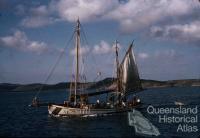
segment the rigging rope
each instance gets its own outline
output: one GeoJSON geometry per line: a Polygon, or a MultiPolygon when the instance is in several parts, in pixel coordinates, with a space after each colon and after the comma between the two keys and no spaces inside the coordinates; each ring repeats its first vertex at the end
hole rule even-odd
{"type": "Polygon", "coordinates": [[[64,54],[67,47],[69,45],[72,40],[75,33],[75,31],[73,31],[72,35],[69,40],[66,44],[66,45],[63,50],[62,52],[61,50],[61,53],[58,57],[55,64],[54,65],[50,71],[49,75],[47,77],[44,82],[39,89],[39,90],[36,94],[34,98],[38,98],[37,97],[42,90],[44,86],[44,83],[45,85],[47,81],[48,81],[56,67],[60,60],[63,55],[64,54]]]}
{"type": "MultiPolygon", "coordinates": [[[[94,65],[97,71],[97,75],[96,78],[92,81],[95,82],[93,86],[96,86],[97,84],[97,79],[101,80],[103,81],[101,81],[104,88],[106,88],[105,82],[102,80],[102,73],[98,66],[100,65],[96,63],[99,63],[97,62],[96,61],[96,60],[92,52],[91,54],[92,58],[90,58],[94,61],[92,62],[96,65],[94,65]]],[[[83,38],[85,41],[87,46],[88,45],[89,47],[89,42],[88,41],[84,30],[81,24],[80,25],[82,29],[83,38]]],[[[97,86],[96,91],[99,91],[99,89],[97,86]]],[[[96,96],[95,96],[96,98],[98,97],[96,96]]],[[[111,58],[106,58],[109,59],[111,58]]],[[[99,100],[99,95],[98,98],[99,100]]],[[[107,98],[106,99],[107,101],[107,98]]]]}
{"type": "MultiPolygon", "coordinates": [[[[97,63],[96,60],[93,54],[91,54],[92,58],[90,58],[94,61],[95,67],[98,72],[97,73],[97,77],[92,81],[95,81],[95,85],[94,83],[95,86],[97,82],[96,82],[99,77],[100,75],[102,77],[102,73],[100,69],[98,69],[98,64],[97,66],[98,61],[97,63]],[[100,73],[101,75],[98,74],[100,73]]],[[[80,25],[82,29],[83,39],[85,39],[86,45],[88,45],[89,47],[89,43],[87,39],[86,34],[82,25],[81,23],[80,25]]],[[[103,86],[106,87],[105,83],[104,82],[103,80],[103,86]]],[[[109,59],[108,57],[107,59],[109,59]]]]}

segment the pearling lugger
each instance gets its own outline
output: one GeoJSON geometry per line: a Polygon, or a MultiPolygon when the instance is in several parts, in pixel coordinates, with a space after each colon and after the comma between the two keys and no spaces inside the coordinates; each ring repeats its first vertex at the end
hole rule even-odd
{"type": "MultiPolygon", "coordinates": [[[[77,20],[75,30],[73,35],[75,38],[75,66],[73,78],[72,82],[70,86],[70,92],[69,96],[67,100],[60,104],[50,103],[48,105],[48,111],[50,115],[55,116],[74,116],[78,117],[99,116],[110,115],[118,113],[123,113],[131,110],[136,107],[140,105],[141,103],[140,99],[135,96],[135,93],[143,90],[140,79],[133,51],[133,41],[127,50],[123,59],[120,64],[118,57],[118,53],[119,49],[117,40],[115,46],[115,55],[116,75],[116,79],[114,79],[112,89],[111,87],[100,90],[94,92],[86,93],[84,89],[81,85],[85,82],[85,75],[81,75],[81,56],[81,29],[83,32],[82,26],[79,20],[77,20]],[[89,103],[89,97],[99,95],[105,94],[109,94],[108,100],[103,102],[98,99],[95,103],[89,103]]],[[[36,96],[32,102],[32,106],[40,106],[36,96]]],[[[101,72],[98,72],[98,75],[101,75],[101,72]]]]}

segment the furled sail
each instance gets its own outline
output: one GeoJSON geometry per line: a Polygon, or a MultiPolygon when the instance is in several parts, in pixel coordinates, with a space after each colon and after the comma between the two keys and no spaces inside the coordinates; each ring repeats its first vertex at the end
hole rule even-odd
{"type": "Polygon", "coordinates": [[[137,66],[136,63],[134,54],[132,49],[133,45],[133,43],[132,43],[129,48],[121,64],[120,65],[120,83],[122,91],[123,92],[127,95],[128,94],[138,91],[142,90],[141,82],[140,79],[137,66]]]}

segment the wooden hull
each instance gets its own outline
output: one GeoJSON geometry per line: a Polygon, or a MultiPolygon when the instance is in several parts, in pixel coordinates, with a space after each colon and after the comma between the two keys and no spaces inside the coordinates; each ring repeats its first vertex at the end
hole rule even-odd
{"type": "Polygon", "coordinates": [[[57,116],[72,116],[70,117],[76,116],[83,117],[98,116],[102,116],[112,114],[121,113],[126,112],[131,110],[127,108],[120,109],[122,108],[118,109],[114,108],[107,109],[101,108],[103,109],[99,108],[98,109],[94,108],[84,108],[68,107],[63,106],[59,105],[53,104],[48,106],[48,111],[50,115],[57,116]]]}

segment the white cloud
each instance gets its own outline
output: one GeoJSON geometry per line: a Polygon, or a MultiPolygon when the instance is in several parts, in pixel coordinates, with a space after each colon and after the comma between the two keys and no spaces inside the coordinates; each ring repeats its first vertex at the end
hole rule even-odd
{"type": "MultiPolygon", "coordinates": [[[[101,40],[99,44],[95,44],[95,45],[91,47],[87,46],[84,46],[80,47],[80,53],[81,55],[85,55],[89,53],[96,54],[108,54],[108,53],[113,51],[115,46],[116,45],[111,46],[110,44],[103,40],[101,40]]],[[[71,50],[70,53],[71,55],[75,55],[76,49],[77,48],[75,48],[71,50]]],[[[121,45],[118,44],[118,47],[121,48],[121,45]]]]}
{"type": "Polygon", "coordinates": [[[142,28],[148,26],[165,19],[169,16],[179,16],[190,13],[194,7],[195,2],[194,1],[182,0],[159,0],[155,1],[151,0],[147,0],[131,1],[131,0],[124,4],[119,4],[117,8],[109,13],[106,17],[109,18],[116,20],[120,23],[121,29],[122,31],[127,32],[132,32],[142,28]]]}
{"type": "Polygon", "coordinates": [[[159,58],[158,59],[162,57],[163,58],[175,58],[177,56],[177,52],[173,49],[166,49],[168,50],[163,50],[155,51],[154,56],[155,58],[159,58]]]}
{"type": "Polygon", "coordinates": [[[4,46],[4,47],[8,47],[17,49],[23,51],[33,52],[39,54],[40,54],[48,50],[47,44],[43,42],[35,41],[33,41],[29,40],[24,32],[18,30],[16,31],[15,31],[13,35],[8,36],[0,37],[0,44],[4,46]]]}
{"type": "MultiPolygon", "coordinates": [[[[84,47],[80,47],[79,52],[79,54],[83,55],[87,54],[90,50],[91,49],[87,46],[82,46],[84,47]]],[[[76,53],[76,48],[75,48],[71,50],[70,53],[71,55],[75,55],[76,53]]]]}
{"type": "MultiPolygon", "coordinates": [[[[58,52],[64,52],[64,49],[53,49],[47,46],[47,45],[45,42],[33,41],[29,39],[25,33],[25,32],[18,30],[16,30],[12,35],[0,37],[0,42],[1,46],[7,47],[10,48],[14,48],[18,50],[23,51],[33,52],[39,54],[43,53],[44,52],[51,52],[56,50],[58,52]]],[[[100,43],[95,45],[91,47],[87,46],[81,46],[79,51],[81,55],[84,55],[89,53],[90,52],[94,54],[108,54],[108,53],[113,51],[114,49],[114,44],[113,46],[108,44],[106,41],[102,40],[101,39],[100,43]]],[[[72,55],[75,55],[76,49],[77,48],[75,48],[70,51],[71,56],[72,55]]],[[[118,44],[118,47],[121,48],[121,45],[118,44]]]]}
{"type": "MultiPolygon", "coordinates": [[[[21,25],[23,26],[32,28],[45,26],[54,23],[58,21],[66,20],[67,21],[73,22],[77,20],[78,17],[82,22],[94,20],[98,20],[102,19],[101,16],[105,16],[106,12],[111,10],[114,5],[112,4],[117,4],[118,2],[104,0],[98,1],[100,0],[65,0],[53,1],[53,0],[47,5],[41,5],[37,7],[31,8],[26,12],[28,12],[28,16],[27,16],[22,20],[21,25]],[[58,15],[59,19],[57,17],[58,15]]],[[[21,12],[23,10],[21,5],[17,5],[17,12],[21,12]]]]}
{"type": "Polygon", "coordinates": [[[90,21],[94,20],[99,19],[103,16],[108,12],[114,8],[118,3],[118,1],[99,0],[61,0],[56,3],[57,4],[53,3],[53,5],[57,7],[53,9],[57,10],[57,11],[61,18],[65,19],[65,20],[73,22],[77,20],[78,16],[79,17],[81,21],[90,21]]]}
{"type": "MultiPolygon", "coordinates": [[[[130,33],[138,30],[143,29],[164,20],[168,20],[168,17],[175,17],[177,18],[185,15],[189,15],[194,13],[194,8],[199,10],[200,6],[194,6],[199,4],[198,0],[140,0],[136,1],[132,0],[126,1],[111,0],[113,1],[103,0],[57,0],[57,1],[53,0],[47,5],[41,5],[37,7],[32,8],[28,11],[30,16],[25,17],[22,22],[22,25],[29,27],[38,27],[43,26],[54,23],[59,20],[60,21],[64,21],[74,22],[78,18],[83,22],[88,22],[106,20],[110,20],[118,22],[120,26],[121,31],[126,33],[130,33]]],[[[23,11],[23,7],[18,7],[19,10],[23,11]]]]}
{"type": "Polygon", "coordinates": [[[79,17],[81,21],[85,21],[104,20],[114,20],[120,23],[121,30],[125,32],[132,32],[143,27],[146,27],[153,24],[157,22],[165,19],[169,16],[181,16],[186,14],[190,14],[195,7],[194,5],[199,3],[195,0],[157,0],[156,2],[153,0],[144,0],[134,1],[132,0],[124,2],[114,1],[100,0],[102,1],[96,0],[62,0],[52,2],[51,7],[53,7],[54,11],[57,11],[59,16],[63,19],[68,21],[73,22],[79,17]]]}
{"type": "Polygon", "coordinates": [[[43,15],[44,16],[49,14],[49,10],[47,6],[43,5],[39,5],[41,6],[35,8],[31,8],[30,11],[31,13],[38,16],[42,16],[43,15]]]}
{"type": "Polygon", "coordinates": [[[138,56],[139,58],[144,59],[145,59],[149,57],[149,54],[145,53],[139,53],[138,56]]]}
{"type": "Polygon", "coordinates": [[[142,52],[138,53],[138,54],[136,53],[137,58],[140,60],[140,59],[142,60],[147,59],[148,61],[155,60],[161,60],[168,59],[173,60],[178,58],[182,56],[181,55],[180,52],[178,52],[173,49],[166,49],[164,50],[157,50],[152,53],[142,52]]]}
{"type": "Polygon", "coordinates": [[[170,39],[182,42],[186,42],[199,43],[200,41],[200,21],[194,21],[187,24],[183,24],[167,25],[163,27],[157,26],[152,27],[151,30],[151,35],[154,37],[166,39],[170,39]]]}
{"type": "Polygon", "coordinates": [[[95,45],[92,52],[95,54],[105,54],[111,52],[112,48],[113,47],[109,45],[106,41],[102,40],[99,44],[95,45]]]}
{"type": "Polygon", "coordinates": [[[41,53],[47,50],[48,49],[46,43],[42,42],[32,41],[28,47],[27,45],[27,50],[30,51],[38,53],[41,53]]]}
{"type": "MultiPolygon", "coordinates": [[[[20,24],[22,26],[29,28],[35,28],[44,26],[55,23],[56,22],[62,20],[55,17],[55,16],[49,5],[45,6],[47,5],[39,5],[41,6],[30,8],[31,9],[26,9],[27,15],[24,19],[23,18],[20,24]]],[[[18,5],[17,8],[17,12],[21,13],[23,10],[22,5],[18,5]]]]}

